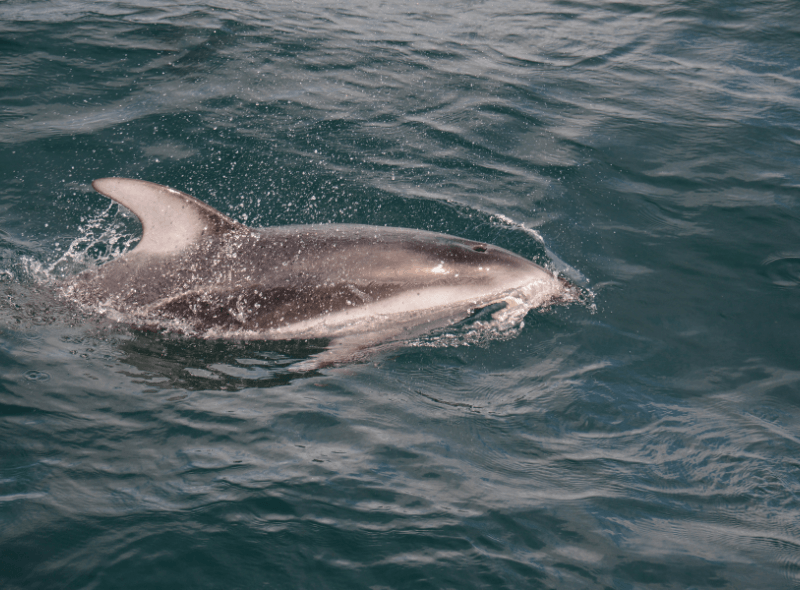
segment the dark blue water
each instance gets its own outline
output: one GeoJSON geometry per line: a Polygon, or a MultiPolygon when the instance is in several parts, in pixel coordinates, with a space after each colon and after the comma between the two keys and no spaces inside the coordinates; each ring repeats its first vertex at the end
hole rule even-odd
{"type": "Polygon", "coordinates": [[[2,588],[799,588],[800,574],[800,5],[796,2],[629,2],[262,3],[217,1],[183,7],[161,2],[11,1],[0,4],[0,582],[2,588]],[[190,192],[249,226],[326,222],[386,224],[438,231],[497,244],[569,276],[594,300],[530,312],[517,337],[442,344],[433,337],[349,366],[296,375],[288,368],[324,347],[324,342],[268,343],[209,341],[129,329],[80,312],[55,295],[55,281],[132,248],[141,233],[136,221],[90,189],[92,179],[107,176],[139,177],[190,192]]]}

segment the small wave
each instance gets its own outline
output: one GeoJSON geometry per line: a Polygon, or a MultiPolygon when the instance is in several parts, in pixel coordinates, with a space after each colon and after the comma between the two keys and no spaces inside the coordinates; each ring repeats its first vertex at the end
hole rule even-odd
{"type": "Polygon", "coordinates": [[[521,230],[528,235],[534,238],[542,245],[549,260],[546,264],[551,270],[570,279],[573,282],[584,287],[589,284],[590,280],[578,270],[564,261],[551,250],[547,245],[543,237],[537,230],[528,227],[523,223],[517,222],[510,218],[502,214],[494,213],[492,217],[506,226],[514,229],[521,230]]]}
{"type": "Polygon", "coordinates": [[[800,283],[800,253],[796,252],[784,252],[770,256],[762,262],[763,271],[771,282],[776,286],[785,289],[796,288],[800,283]]]}

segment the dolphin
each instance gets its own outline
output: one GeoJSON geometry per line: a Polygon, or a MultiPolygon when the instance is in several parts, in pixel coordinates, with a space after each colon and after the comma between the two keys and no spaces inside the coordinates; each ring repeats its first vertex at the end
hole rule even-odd
{"type": "Polygon", "coordinates": [[[142,224],[143,236],[135,248],[119,257],[67,280],[61,287],[62,294],[85,307],[140,327],[171,331],[202,337],[256,340],[330,339],[326,351],[299,365],[298,371],[351,362],[366,350],[386,342],[412,338],[468,317],[471,312],[500,302],[530,308],[574,299],[574,289],[565,281],[531,261],[496,246],[429,231],[348,224],[291,225],[256,229],[244,226],[187,193],[146,181],[122,178],[102,178],[91,183],[95,190],[133,212],[142,224]]]}

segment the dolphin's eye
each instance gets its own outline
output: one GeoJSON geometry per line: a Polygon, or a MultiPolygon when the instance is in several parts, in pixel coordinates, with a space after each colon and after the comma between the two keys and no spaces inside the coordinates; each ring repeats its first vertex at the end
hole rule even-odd
{"type": "Polygon", "coordinates": [[[487,251],[487,250],[486,246],[482,245],[474,245],[472,249],[477,252],[481,252],[482,253],[487,251]]]}

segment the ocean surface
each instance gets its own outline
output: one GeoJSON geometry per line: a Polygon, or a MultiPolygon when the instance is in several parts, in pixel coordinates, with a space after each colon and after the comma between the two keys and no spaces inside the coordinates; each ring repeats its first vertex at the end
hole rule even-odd
{"type": "Polygon", "coordinates": [[[56,1],[7,0],[0,4],[0,587],[7,590],[117,588],[469,589],[473,588],[634,589],[800,588],[800,3],[721,1],[254,2],[56,1]],[[438,333],[346,366],[296,373],[290,367],[325,348],[325,342],[235,342],[137,330],[81,311],[58,296],[58,281],[129,251],[142,234],[137,219],[90,189],[91,180],[109,175],[144,179],[181,189],[250,226],[340,222],[411,227],[492,243],[536,261],[572,281],[584,295],[583,301],[530,311],[511,338],[478,338],[438,333]]]}

